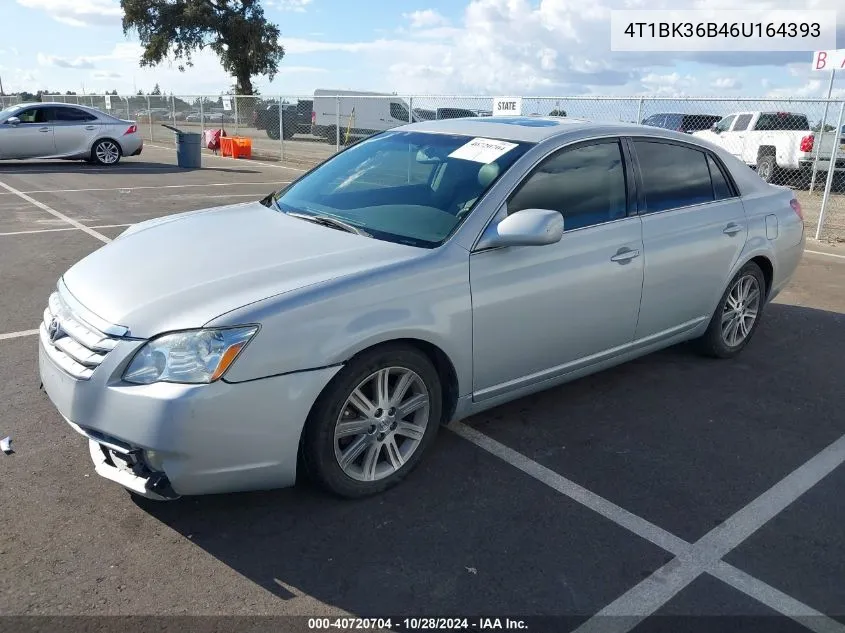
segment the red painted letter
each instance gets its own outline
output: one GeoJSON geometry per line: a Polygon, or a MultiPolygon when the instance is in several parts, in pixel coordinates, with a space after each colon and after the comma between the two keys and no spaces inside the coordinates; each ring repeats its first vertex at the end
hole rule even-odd
{"type": "Polygon", "coordinates": [[[820,51],[817,58],[816,63],[816,71],[824,68],[826,64],[826,60],[827,54],[825,51],[820,51]]]}

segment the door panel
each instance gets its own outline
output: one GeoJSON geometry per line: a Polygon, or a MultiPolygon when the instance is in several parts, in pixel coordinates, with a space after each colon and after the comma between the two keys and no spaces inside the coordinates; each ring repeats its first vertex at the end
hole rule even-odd
{"type": "Polygon", "coordinates": [[[69,156],[88,154],[103,125],[85,111],[77,108],[56,106],[54,110],[54,134],[56,155],[69,156]]]}
{"type": "Polygon", "coordinates": [[[708,318],[725,286],[728,275],[744,246],[747,229],[742,203],[736,198],[643,217],[643,241],[647,256],[642,301],[636,338],[643,338],[700,317],[708,318]]]}
{"type": "Polygon", "coordinates": [[[639,339],[665,331],[696,319],[709,318],[728,281],[727,277],[745,245],[747,229],[744,207],[721,176],[717,164],[700,151],[684,145],[635,141],[634,146],[640,168],[646,208],[642,218],[643,242],[646,255],[642,298],[636,335],[639,339]],[[711,167],[718,172],[711,177],[711,167]]]}
{"type": "Polygon", "coordinates": [[[0,144],[2,144],[2,157],[10,159],[22,159],[42,157],[53,155],[54,151],[53,134],[53,126],[48,124],[21,124],[17,126],[4,126],[3,132],[0,136],[0,144]]]}
{"type": "Polygon", "coordinates": [[[87,153],[90,149],[94,140],[99,135],[100,125],[93,123],[56,122],[54,126],[54,133],[56,152],[57,155],[79,155],[87,153]]]}
{"type": "Polygon", "coordinates": [[[17,116],[22,122],[16,126],[4,123],[0,128],[0,156],[5,159],[24,159],[54,155],[53,125],[48,120],[48,109],[36,107],[21,111],[17,116]]]}
{"type": "Polygon", "coordinates": [[[529,246],[497,249],[473,253],[469,261],[473,308],[474,390],[477,397],[497,395],[500,391],[491,388],[633,341],[642,287],[644,258],[641,254],[625,261],[611,261],[620,251],[626,249],[643,251],[640,217],[631,217],[613,222],[566,233],[558,244],[539,247],[529,246]]]}
{"type": "Polygon", "coordinates": [[[469,259],[473,309],[474,399],[485,399],[566,371],[583,359],[632,342],[641,295],[644,261],[640,218],[631,214],[634,206],[631,171],[625,161],[619,139],[611,138],[569,145],[551,154],[527,175],[507,201],[505,209],[509,214],[532,208],[556,210],[564,217],[564,233],[559,243],[543,246],[510,247],[474,252],[469,259]]]}

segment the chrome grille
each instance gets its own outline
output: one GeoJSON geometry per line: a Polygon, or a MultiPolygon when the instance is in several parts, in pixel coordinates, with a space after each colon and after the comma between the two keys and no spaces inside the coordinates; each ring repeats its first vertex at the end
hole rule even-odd
{"type": "Polygon", "coordinates": [[[48,306],[43,315],[43,321],[40,327],[40,336],[47,353],[56,364],[73,377],[82,380],[88,380],[96,368],[102,363],[106,356],[117,344],[119,339],[104,333],[87,323],[76,314],[56,291],[50,297],[48,306]]]}

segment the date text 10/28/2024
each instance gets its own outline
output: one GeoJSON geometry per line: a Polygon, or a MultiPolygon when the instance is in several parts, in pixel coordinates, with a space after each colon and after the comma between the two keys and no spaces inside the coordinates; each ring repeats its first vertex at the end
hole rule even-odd
{"type": "Polygon", "coordinates": [[[321,630],[346,631],[381,631],[386,630],[409,631],[487,630],[515,630],[528,631],[528,625],[524,620],[515,618],[479,617],[471,618],[421,617],[383,618],[329,617],[317,617],[308,619],[308,629],[316,631],[321,630]]]}

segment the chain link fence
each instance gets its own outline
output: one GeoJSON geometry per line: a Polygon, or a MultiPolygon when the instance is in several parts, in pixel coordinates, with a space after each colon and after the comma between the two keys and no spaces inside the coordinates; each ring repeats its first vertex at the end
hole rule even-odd
{"type": "MultiPolygon", "coordinates": [[[[845,241],[845,102],[827,100],[617,97],[521,97],[521,114],[578,118],[598,122],[639,123],[703,137],[719,145],[756,170],[766,181],[795,189],[812,237],[845,241]]],[[[359,92],[339,94],[319,90],[310,95],[243,96],[237,95],[54,95],[42,99],[92,106],[136,122],[148,143],[174,143],[174,135],[163,123],[187,131],[222,130],[222,134],[248,139],[252,158],[277,161],[308,169],[358,139],[410,122],[465,117],[481,117],[493,115],[493,98],[482,96],[389,95],[359,92]]]]}

